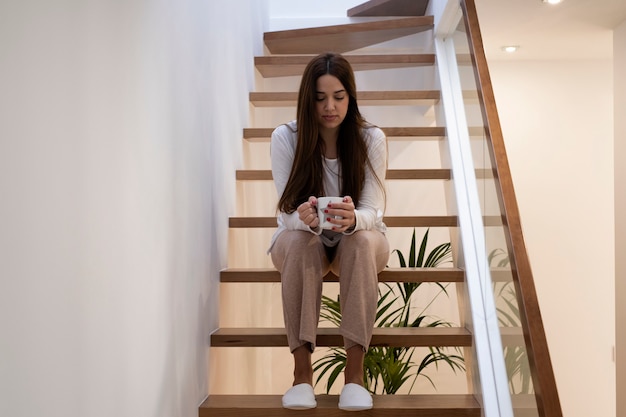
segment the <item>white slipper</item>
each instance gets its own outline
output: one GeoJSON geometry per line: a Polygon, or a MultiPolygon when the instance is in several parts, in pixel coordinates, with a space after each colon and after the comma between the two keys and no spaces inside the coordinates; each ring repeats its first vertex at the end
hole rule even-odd
{"type": "Polygon", "coordinates": [[[283,407],[288,409],[299,410],[315,408],[317,405],[312,385],[305,383],[301,383],[290,388],[282,397],[282,403],[283,407]]]}
{"type": "Polygon", "coordinates": [[[373,402],[372,397],[368,390],[358,384],[350,383],[344,386],[341,392],[339,403],[339,409],[351,411],[367,410],[373,408],[373,402]]]}

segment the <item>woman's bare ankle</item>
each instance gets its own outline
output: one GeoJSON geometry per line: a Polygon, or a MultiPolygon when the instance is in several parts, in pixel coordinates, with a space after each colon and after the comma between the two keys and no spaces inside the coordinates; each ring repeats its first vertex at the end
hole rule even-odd
{"type": "Polygon", "coordinates": [[[311,351],[307,345],[303,345],[293,351],[294,363],[294,386],[302,383],[306,383],[312,385],[313,375],[312,365],[311,358],[311,351]]]}
{"type": "Polygon", "coordinates": [[[346,366],[344,372],[344,380],[345,384],[354,383],[363,386],[364,384],[364,374],[363,370],[365,353],[362,346],[356,345],[346,351],[347,355],[346,362],[346,366]]]}

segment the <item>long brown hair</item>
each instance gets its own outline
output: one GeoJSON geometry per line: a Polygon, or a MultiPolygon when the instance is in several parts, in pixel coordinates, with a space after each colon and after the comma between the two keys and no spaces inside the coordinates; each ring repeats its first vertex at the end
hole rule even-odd
{"type": "Polygon", "coordinates": [[[375,175],[368,157],[367,146],[363,137],[363,130],[367,125],[358,108],[356,97],[356,85],[353,70],[348,61],[341,55],[329,52],[313,58],[306,67],[301,80],[297,105],[297,143],[291,172],[284,191],[278,202],[278,209],[287,213],[294,212],[300,204],[308,200],[308,196],[325,196],[323,184],[323,171],[324,141],[320,135],[315,102],[318,78],[327,74],[334,76],[342,83],[349,98],[349,103],[347,113],[339,128],[337,144],[337,153],[341,168],[341,195],[350,195],[357,207],[365,180],[366,166],[370,168],[382,189],[382,181],[375,175]]]}

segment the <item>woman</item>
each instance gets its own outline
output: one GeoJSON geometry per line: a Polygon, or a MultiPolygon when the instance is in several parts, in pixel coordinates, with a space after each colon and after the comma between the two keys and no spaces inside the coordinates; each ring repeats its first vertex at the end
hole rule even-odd
{"type": "Polygon", "coordinates": [[[294,358],[294,385],[283,395],[283,407],[294,409],[315,408],[316,403],[312,385],[313,376],[311,358],[315,345],[320,309],[323,277],[329,270],[339,276],[342,320],[340,329],[347,354],[347,361],[344,373],[345,383],[340,396],[339,408],[350,410],[372,409],[372,397],[364,386],[363,361],[370,342],[375,319],[378,293],[377,275],[385,266],[389,257],[389,245],[385,235],[386,228],[382,220],[385,203],[384,179],[387,165],[386,138],[380,129],[366,123],[357,106],[355,81],[351,65],[339,54],[327,53],[316,57],[307,65],[302,78],[298,97],[297,120],[278,127],[272,134],[271,145],[272,172],[279,198],[278,228],[272,239],[270,250],[272,261],[281,274],[284,317],[289,346],[294,358]],[[321,196],[343,196],[342,202],[329,205],[323,214],[332,225],[332,229],[321,229],[316,200],[321,196]]]}

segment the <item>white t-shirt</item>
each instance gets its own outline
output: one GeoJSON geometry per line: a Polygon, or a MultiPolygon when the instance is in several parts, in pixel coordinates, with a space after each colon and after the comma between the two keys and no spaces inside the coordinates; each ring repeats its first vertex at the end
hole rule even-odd
{"type": "MultiPolygon", "coordinates": [[[[297,129],[296,120],[275,128],[271,137],[271,155],[272,173],[278,196],[283,194],[290,174],[294,159],[297,141],[297,129]]],[[[355,209],[356,225],[354,231],[345,234],[349,234],[359,230],[377,230],[384,233],[386,229],[383,219],[385,201],[383,192],[370,169],[366,166],[364,184],[358,205],[355,209]]],[[[385,179],[387,164],[387,151],[386,138],[382,130],[373,126],[363,129],[363,134],[368,150],[368,155],[374,171],[381,180],[385,179]]],[[[269,251],[279,235],[285,230],[304,230],[318,235],[322,234],[322,229],[311,229],[300,220],[297,210],[290,214],[280,212],[277,219],[278,227],[272,238],[269,251]]],[[[335,195],[340,197],[340,164],[338,160],[324,158],[324,189],[329,196],[335,195]]]]}

